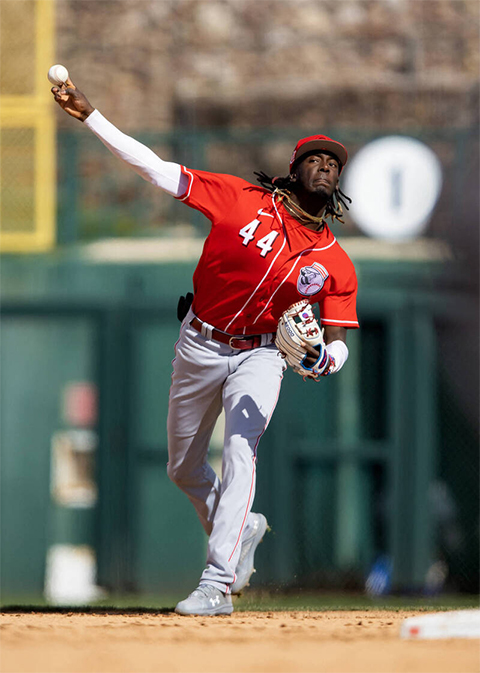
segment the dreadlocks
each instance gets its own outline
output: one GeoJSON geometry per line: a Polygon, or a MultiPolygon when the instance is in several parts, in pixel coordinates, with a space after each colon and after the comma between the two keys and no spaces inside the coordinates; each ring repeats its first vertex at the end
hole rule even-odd
{"type": "MultiPolygon", "coordinates": [[[[295,183],[292,179],[290,175],[285,177],[273,177],[269,176],[262,171],[253,173],[257,176],[257,181],[266,189],[274,193],[276,192],[284,197],[287,202],[293,203],[290,196],[292,188],[295,183]]],[[[339,222],[344,223],[343,216],[343,208],[349,209],[347,202],[351,204],[351,199],[337,186],[334,192],[327,202],[324,215],[331,218],[332,222],[336,218],[339,222]]]]}

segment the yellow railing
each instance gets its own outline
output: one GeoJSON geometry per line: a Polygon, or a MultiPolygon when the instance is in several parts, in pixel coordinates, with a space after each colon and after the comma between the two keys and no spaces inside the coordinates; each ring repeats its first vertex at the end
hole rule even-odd
{"type": "Polygon", "coordinates": [[[54,112],[49,91],[50,87],[46,74],[54,61],[54,0],[0,0],[0,55],[1,67],[0,102],[0,249],[1,253],[14,252],[37,252],[51,249],[55,242],[56,166],[56,141],[54,112]]]}

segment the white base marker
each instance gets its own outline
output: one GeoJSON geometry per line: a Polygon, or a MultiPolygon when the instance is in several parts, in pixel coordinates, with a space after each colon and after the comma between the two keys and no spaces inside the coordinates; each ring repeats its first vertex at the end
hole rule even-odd
{"type": "Polygon", "coordinates": [[[473,609],[469,610],[460,610],[430,614],[408,618],[402,622],[400,634],[402,638],[411,639],[433,639],[456,638],[480,638],[480,609],[473,609]]]}

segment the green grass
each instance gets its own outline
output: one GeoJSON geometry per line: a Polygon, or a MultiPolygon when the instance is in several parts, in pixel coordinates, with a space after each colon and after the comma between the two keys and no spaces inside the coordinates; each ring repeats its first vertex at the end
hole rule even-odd
{"type": "Polygon", "coordinates": [[[400,596],[388,596],[373,598],[360,594],[316,594],[300,592],[296,594],[282,595],[246,595],[238,600],[236,610],[263,611],[296,610],[315,611],[348,610],[443,610],[475,608],[479,606],[479,597],[466,595],[445,595],[433,598],[421,596],[412,597],[400,596]]]}
{"type": "MultiPolygon", "coordinates": [[[[387,596],[373,599],[363,595],[337,593],[333,594],[315,593],[303,591],[288,594],[251,590],[234,601],[235,611],[292,611],[373,610],[429,610],[440,611],[458,609],[479,608],[479,597],[474,595],[442,595],[434,598],[428,597],[387,596]]],[[[41,611],[104,612],[141,611],[163,613],[168,613],[183,596],[123,595],[110,595],[107,599],[84,606],[49,606],[44,599],[37,597],[7,598],[3,595],[0,610],[5,611],[41,611]]]]}

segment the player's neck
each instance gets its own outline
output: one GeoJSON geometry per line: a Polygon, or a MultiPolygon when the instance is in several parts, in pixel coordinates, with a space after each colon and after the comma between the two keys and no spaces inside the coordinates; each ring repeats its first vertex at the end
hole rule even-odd
{"type": "Polygon", "coordinates": [[[326,200],[320,195],[299,195],[292,191],[288,193],[288,197],[284,201],[284,206],[291,215],[306,227],[316,231],[323,231],[325,224],[323,217],[326,209],[326,200]]]}
{"type": "Polygon", "coordinates": [[[314,217],[322,217],[325,211],[329,196],[323,194],[311,193],[297,187],[291,190],[290,197],[303,211],[314,217]]]}

